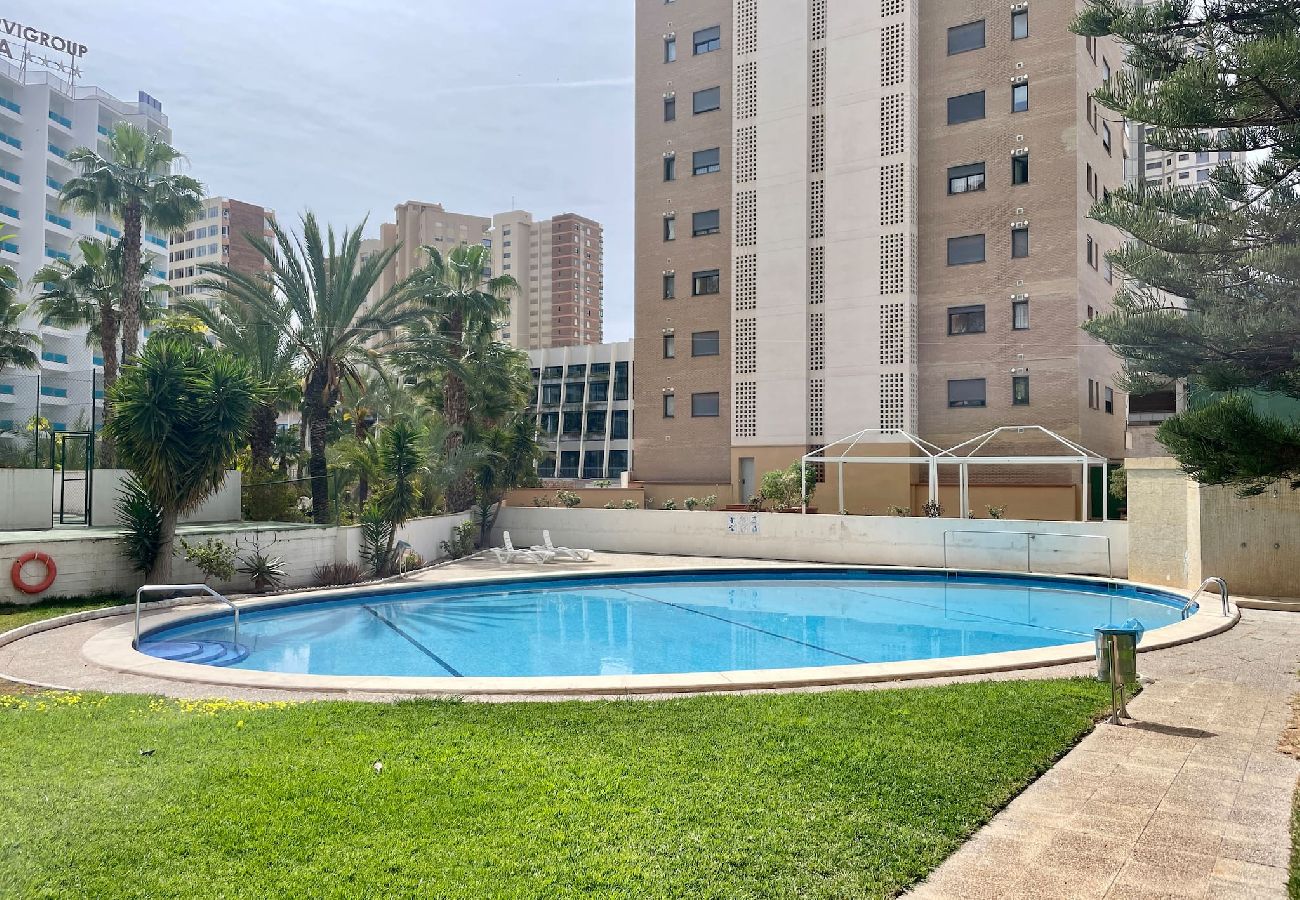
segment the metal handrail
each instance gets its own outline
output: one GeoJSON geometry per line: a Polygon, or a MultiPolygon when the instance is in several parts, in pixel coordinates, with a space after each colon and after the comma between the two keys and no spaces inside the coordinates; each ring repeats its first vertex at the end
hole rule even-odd
{"type": "Polygon", "coordinates": [[[1111,539],[1106,535],[1032,531],[989,531],[969,529],[953,529],[943,531],[943,568],[948,569],[948,535],[954,534],[1015,535],[1026,536],[1026,571],[1030,573],[1034,572],[1032,562],[1032,549],[1034,538],[1041,536],[1053,536],[1100,539],[1106,541],[1108,568],[1108,577],[1113,578],[1113,564],[1111,539]]]}
{"type": "Polygon", "coordinates": [[[153,592],[202,591],[225,604],[233,611],[234,621],[234,630],[233,643],[238,644],[239,618],[239,611],[235,604],[226,597],[205,584],[160,585],[155,584],[141,586],[136,592],[134,621],[135,633],[133,648],[138,649],[140,638],[141,608],[141,598],[144,593],[153,592]]]}
{"type": "Polygon", "coordinates": [[[1190,598],[1187,603],[1188,610],[1194,604],[1197,598],[1210,584],[1217,584],[1219,588],[1219,592],[1222,604],[1222,614],[1226,617],[1231,615],[1230,608],[1228,586],[1223,578],[1215,576],[1207,577],[1190,598]]]}

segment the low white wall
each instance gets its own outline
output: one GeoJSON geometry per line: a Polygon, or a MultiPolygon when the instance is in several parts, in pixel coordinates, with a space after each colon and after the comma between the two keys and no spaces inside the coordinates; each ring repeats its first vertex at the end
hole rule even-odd
{"type": "Polygon", "coordinates": [[[48,529],[52,523],[52,509],[53,471],[48,469],[25,469],[5,468],[0,470],[0,531],[9,530],[48,529]]]}
{"type": "MultiPolygon", "coordinates": [[[[199,508],[181,518],[182,524],[237,522],[242,518],[241,505],[242,473],[237,470],[229,470],[216,492],[201,504],[199,508]]],[[[130,473],[127,469],[103,469],[94,471],[92,486],[92,526],[117,527],[121,485],[130,473]]]]}
{"type": "MultiPolygon", "coordinates": [[[[143,577],[131,569],[122,553],[122,540],[116,536],[80,534],[71,530],[58,530],[33,541],[0,542],[0,603],[31,603],[51,597],[109,593],[131,595],[143,582],[143,577]],[[42,551],[53,557],[59,572],[54,584],[43,594],[35,597],[16,590],[8,576],[14,560],[30,551],[42,551]]],[[[210,525],[179,528],[179,534],[195,542],[214,537],[245,550],[259,540],[264,551],[284,559],[288,587],[312,587],[314,570],[322,564],[336,562],[360,562],[360,527],[267,524],[266,528],[242,527],[221,528],[210,525]]],[[[441,541],[448,540],[453,527],[468,518],[465,514],[415,519],[399,530],[399,535],[429,562],[439,558],[441,541]]],[[[178,556],[174,561],[173,576],[177,583],[202,581],[201,573],[178,556]]],[[[249,589],[247,577],[239,574],[231,584],[213,584],[217,588],[240,593],[249,589]]],[[[43,577],[43,567],[31,562],[27,567],[26,580],[33,583],[43,577]]]]}
{"type": "Polygon", "coordinates": [[[943,519],[786,514],[505,507],[501,512],[493,538],[499,547],[503,530],[509,530],[515,547],[542,543],[542,529],[549,529],[556,545],[614,551],[855,564],[944,567],[946,539],[948,567],[1026,571],[1027,553],[1032,552],[1034,572],[1126,576],[1128,571],[1128,531],[1125,522],[1083,523],[977,519],[943,519]],[[1035,532],[1032,539],[1022,532],[1035,532]]]}

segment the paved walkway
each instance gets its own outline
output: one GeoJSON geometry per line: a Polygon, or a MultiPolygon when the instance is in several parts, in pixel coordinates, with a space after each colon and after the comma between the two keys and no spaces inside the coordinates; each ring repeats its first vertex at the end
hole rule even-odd
{"type": "Polygon", "coordinates": [[[1300,614],[1246,610],[1239,626],[1216,638],[1139,656],[1141,674],[1154,680],[1128,707],[1136,722],[1122,727],[1101,725],[1043,777],[1024,792],[910,895],[917,900],[957,900],[961,898],[1109,898],[1285,898],[1291,805],[1300,762],[1275,749],[1288,722],[1300,664],[1300,614]]]}

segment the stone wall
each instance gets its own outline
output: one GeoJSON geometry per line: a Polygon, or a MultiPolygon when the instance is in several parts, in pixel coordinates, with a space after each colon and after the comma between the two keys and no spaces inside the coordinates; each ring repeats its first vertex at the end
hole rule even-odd
{"type": "Polygon", "coordinates": [[[1253,597],[1300,597],[1300,573],[1296,572],[1300,554],[1300,494],[1280,482],[1258,497],[1239,498],[1232,487],[1199,485],[1185,475],[1175,460],[1168,458],[1127,459],[1130,537],[1130,569],[1135,580],[1194,589],[1208,576],[1224,577],[1232,594],[1253,597]]]}

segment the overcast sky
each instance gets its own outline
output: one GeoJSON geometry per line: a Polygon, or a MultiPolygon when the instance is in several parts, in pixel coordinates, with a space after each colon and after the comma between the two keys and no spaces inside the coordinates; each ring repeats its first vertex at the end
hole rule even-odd
{"type": "Polygon", "coordinates": [[[307,207],[336,226],[353,226],[369,213],[368,237],[406,200],[438,201],[450,210],[487,216],[516,206],[543,218],[563,211],[588,215],[606,226],[606,340],[630,339],[632,331],[632,0],[233,0],[225,5],[164,0],[17,0],[4,15],[88,45],[81,84],[95,84],[127,101],[142,89],[162,101],[178,147],[190,157],[190,174],[204,182],[210,192],[268,206],[290,222],[307,207]]]}

